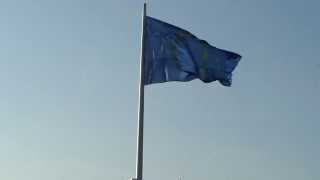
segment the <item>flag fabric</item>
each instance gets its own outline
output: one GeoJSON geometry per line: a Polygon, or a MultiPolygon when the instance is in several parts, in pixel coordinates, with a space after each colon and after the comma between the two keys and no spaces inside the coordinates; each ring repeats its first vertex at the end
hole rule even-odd
{"type": "Polygon", "coordinates": [[[241,56],[235,53],[217,48],[212,46],[205,41],[197,38],[197,37],[187,31],[175,26],[147,16],[146,18],[145,31],[144,70],[144,84],[146,85],[155,83],[159,83],[171,81],[190,81],[194,79],[199,79],[206,83],[218,81],[225,86],[231,86],[232,80],[232,73],[238,64],[241,58],[241,56]]]}

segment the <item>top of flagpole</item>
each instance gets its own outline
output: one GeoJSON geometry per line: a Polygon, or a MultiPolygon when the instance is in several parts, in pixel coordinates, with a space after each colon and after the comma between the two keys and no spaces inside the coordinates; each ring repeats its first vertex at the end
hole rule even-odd
{"type": "Polygon", "coordinates": [[[147,4],[147,0],[145,0],[144,3],[144,13],[143,11],[144,18],[146,16],[146,12],[147,4]]]}

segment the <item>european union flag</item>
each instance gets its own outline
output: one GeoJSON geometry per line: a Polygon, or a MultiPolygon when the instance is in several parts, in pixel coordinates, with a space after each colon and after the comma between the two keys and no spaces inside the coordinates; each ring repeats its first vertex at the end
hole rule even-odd
{"type": "Polygon", "coordinates": [[[144,73],[144,85],[172,81],[189,81],[197,78],[206,83],[218,80],[223,86],[231,86],[232,78],[232,72],[236,67],[241,58],[241,56],[235,53],[217,48],[210,45],[205,41],[199,39],[195,36],[187,31],[180,28],[147,16],[146,18],[145,33],[145,51],[144,56],[145,60],[144,73]]]}

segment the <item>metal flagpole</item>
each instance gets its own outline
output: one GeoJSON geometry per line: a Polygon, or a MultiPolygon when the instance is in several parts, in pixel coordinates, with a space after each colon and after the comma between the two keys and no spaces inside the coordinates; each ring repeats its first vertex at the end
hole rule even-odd
{"type": "Polygon", "coordinates": [[[140,73],[139,94],[139,106],[138,115],[137,144],[136,168],[136,178],[132,178],[135,180],[142,180],[143,176],[143,142],[144,122],[144,60],[145,40],[145,28],[146,20],[145,22],[146,16],[146,3],[145,1],[143,9],[142,24],[141,46],[140,63],[140,73]]]}

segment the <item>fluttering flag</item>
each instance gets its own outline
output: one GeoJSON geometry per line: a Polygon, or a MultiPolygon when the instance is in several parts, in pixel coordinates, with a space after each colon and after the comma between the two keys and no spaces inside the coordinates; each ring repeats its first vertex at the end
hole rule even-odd
{"type": "Polygon", "coordinates": [[[206,83],[214,81],[218,81],[225,86],[231,86],[232,80],[232,73],[238,64],[241,58],[241,56],[235,53],[217,48],[212,46],[205,41],[197,38],[197,37],[185,30],[170,24],[161,21],[151,17],[146,16],[145,33],[145,47],[144,56],[145,60],[144,69],[144,84],[146,85],[155,83],[159,83],[171,81],[190,81],[194,79],[199,79],[206,83]]]}

